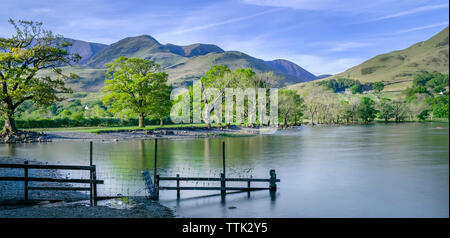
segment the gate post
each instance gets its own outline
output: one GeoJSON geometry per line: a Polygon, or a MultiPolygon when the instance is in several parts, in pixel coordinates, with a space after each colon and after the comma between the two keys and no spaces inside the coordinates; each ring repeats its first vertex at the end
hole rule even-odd
{"type": "Polygon", "coordinates": [[[180,178],[179,174],[176,175],[177,181],[176,179],[177,185],[177,199],[180,199],[180,178]]]}
{"type": "Polygon", "coordinates": [[[94,206],[97,206],[97,189],[96,172],[96,167],[97,166],[93,165],[93,182],[92,180],[93,184],[93,196],[94,206]]]}
{"type": "Polygon", "coordinates": [[[225,179],[225,174],[223,173],[222,172],[220,176],[222,177],[220,178],[221,184],[221,195],[225,195],[226,193],[226,189],[225,191],[226,186],[225,179]]]}
{"type": "MultiPolygon", "coordinates": [[[[25,200],[28,200],[28,168],[29,167],[25,166],[24,171],[24,180],[25,178],[24,185],[24,194],[25,200]]],[[[28,165],[28,161],[25,161],[24,164],[27,165],[28,165]]]]}
{"type": "Polygon", "coordinates": [[[159,187],[160,179],[160,175],[156,175],[155,178],[155,196],[156,194],[155,199],[158,200],[159,200],[159,187]]]}
{"type": "Polygon", "coordinates": [[[269,190],[271,191],[275,191],[277,190],[276,179],[276,174],[274,169],[270,170],[270,179],[269,190]]]}

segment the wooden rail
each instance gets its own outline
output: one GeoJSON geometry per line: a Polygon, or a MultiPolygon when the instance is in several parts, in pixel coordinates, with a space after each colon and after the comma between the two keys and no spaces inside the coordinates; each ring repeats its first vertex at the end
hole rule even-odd
{"type": "Polygon", "coordinates": [[[220,178],[214,177],[180,177],[178,173],[175,177],[162,177],[157,174],[155,182],[155,187],[158,190],[177,190],[177,198],[180,198],[180,190],[219,190],[223,195],[227,190],[231,190],[252,191],[265,190],[267,189],[271,191],[277,191],[276,182],[280,182],[280,179],[277,180],[275,170],[270,170],[270,179],[252,178],[226,178],[223,173],[222,173],[220,178]],[[195,186],[187,187],[182,187],[180,184],[181,181],[214,181],[221,182],[221,187],[193,187],[195,186]],[[235,182],[247,182],[247,187],[227,187],[225,184],[226,181],[235,182]],[[266,187],[251,187],[251,182],[268,182],[270,186],[266,187]],[[160,181],[176,181],[176,186],[160,186],[160,181]]]}
{"type": "Polygon", "coordinates": [[[24,169],[24,177],[11,177],[1,176],[0,181],[23,181],[25,186],[24,187],[24,194],[25,200],[28,200],[28,194],[30,190],[54,190],[77,191],[90,191],[90,204],[96,206],[97,204],[97,184],[102,184],[105,182],[102,180],[96,180],[96,165],[84,166],[60,165],[44,165],[28,164],[28,161],[25,161],[24,164],[0,164],[0,168],[9,168],[14,169],[18,168],[24,169]],[[62,170],[86,170],[90,172],[90,179],[64,179],[60,178],[38,177],[29,177],[29,169],[39,169],[62,170]],[[90,187],[52,187],[42,186],[30,187],[28,182],[45,182],[68,183],[78,183],[85,184],[89,183],[90,187]]]}
{"type": "Polygon", "coordinates": [[[152,199],[157,200],[159,199],[159,190],[176,190],[178,200],[180,197],[180,190],[219,190],[222,196],[225,195],[227,190],[249,191],[268,190],[273,192],[277,190],[277,184],[275,184],[281,180],[276,178],[275,170],[270,170],[270,178],[266,179],[258,178],[227,178],[225,175],[226,167],[225,142],[222,142],[222,159],[223,171],[220,175],[220,177],[182,177],[178,174],[174,177],[161,176],[157,174],[157,138],[155,141],[154,167],[153,176],[154,178],[152,183],[150,172],[147,170],[141,171],[152,199]],[[205,187],[189,186],[181,187],[181,181],[215,181],[220,182],[220,187],[205,187]],[[226,187],[226,181],[231,182],[247,182],[247,187],[226,187]],[[269,182],[269,187],[251,187],[251,182],[269,182]],[[160,186],[160,181],[176,181],[176,186],[160,186]]]}

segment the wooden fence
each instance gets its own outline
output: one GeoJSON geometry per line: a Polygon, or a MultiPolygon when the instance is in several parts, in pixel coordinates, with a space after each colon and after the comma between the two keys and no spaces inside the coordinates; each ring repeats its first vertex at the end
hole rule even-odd
{"type": "Polygon", "coordinates": [[[84,166],[60,165],[45,165],[29,164],[27,160],[23,164],[0,164],[0,168],[24,169],[24,177],[0,177],[0,181],[23,181],[25,186],[24,187],[24,196],[25,200],[28,200],[28,194],[30,190],[55,190],[78,191],[90,191],[90,204],[96,206],[97,204],[97,184],[102,184],[105,182],[102,180],[96,180],[96,165],[84,166]],[[90,179],[66,179],[60,178],[38,177],[29,177],[29,169],[36,169],[59,170],[86,170],[90,172],[90,179]],[[63,187],[53,186],[49,187],[45,186],[29,186],[29,182],[44,182],[67,183],[75,183],[85,184],[89,183],[90,187],[63,187]]]}
{"type": "Polygon", "coordinates": [[[280,182],[280,179],[277,179],[275,170],[270,170],[270,178],[266,179],[258,178],[227,178],[225,175],[226,168],[225,155],[225,142],[222,142],[222,146],[223,172],[221,173],[219,178],[215,177],[182,177],[178,174],[174,177],[169,177],[161,176],[157,174],[157,139],[155,140],[155,144],[154,177],[153,182],[151,181],[150,174],[147,170],[142,172],[150,194],[150,197],[156,200],[159,199],[159,190],[177,190],[177,197],[179,200],[181,190],[221,190],[221,195],[225,195],[227,190],[250,191],[264,190],[268,190],[273,192],[277,190],[277,182],[280,182]],[[216,187],[204,186],[181,186],[181,181],[215,181],[220,182],[220,186],[216,187]],[[229,182],[247,182],[247,186],[243,187],[227,187],[226,184],[227,180],[229,182]],[[255,182],[268,182],[270,186],[266,187],[250,187],[255,182]],[[176,181],[176,186],[160,186],[160,181],[176,181]]]}

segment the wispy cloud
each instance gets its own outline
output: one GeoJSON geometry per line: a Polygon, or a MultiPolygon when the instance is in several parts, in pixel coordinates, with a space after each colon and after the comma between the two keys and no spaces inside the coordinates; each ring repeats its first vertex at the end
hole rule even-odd
{"type": "Polygon", "coordinates": [[[310,46],[318,46],[325,49],[322,51],[331,53],[336,52],[341,52],[353,50],[364,47],[370,46],[373,44],[368,42],[352,41],[343,41],[339,42],[329,41],[325,41],[323,42],[318,42],[310,44],[310,46]]]}
{"type": "Polygon", "coordinates": [[[438,9],[446,8],[450,7],[448,3],[446,4],[433,5],[423,6],[415,8],[389,15],[387,15],[375,18],[368,20],[368,22],[375,21],[383,20],[388,19],[406,16],[422,12],[430,11],[438,9]]]}
{"type": "Polygon", "coordinates": [[[334,0],[243,0],[244,3],[254,5],[262,6],[283,7],[298,9],[313,10],[317,10],[329,8],[331,5],[336,3],[338,1],[334,0]]]}
{"type": "Polygon", "coordinates": [[[403,30],[401,30],[394,32],[382,34],[385,35],[398,35],[411,32],[427,29],[432,28],[446,26],[450,25],[449,24],[449,22],[442,22],[438,23],[427,25],[411,28],[403,30]]]}
{"type": "Polygon", "coordinates": [[[241,17],[233,18],[226,20],[198,26],[182,29],[165,32],[160,34],[161,35],[165,36],[166,35],[177,35],[195,31],[198,31],[207,29],[224,25],[233,23],[237,23],[243,21],[260,16],[271,13],[277,12],[282,10],[284,9],[278,8],[274,9],[272,9],[264,11],[251,15],[241,17]]]}

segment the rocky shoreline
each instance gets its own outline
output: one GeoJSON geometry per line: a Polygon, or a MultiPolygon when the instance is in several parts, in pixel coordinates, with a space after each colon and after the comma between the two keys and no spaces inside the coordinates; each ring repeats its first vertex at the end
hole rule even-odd
{"type": "Polygon", "coordinates": [[[48,138],[47,134],[43,132],[25,131],[18,131],[16,134],[12,135],[2,135],[0,139],[0,144],[7,143],[11,144],[16,143],[22,143],[51,142],[51,139],[48,138]]]}
{"type": "Polygon", "coordinates": [[[196,128],[192,129],[183,128],[183,129],[172,128],[170,129],[160,129],[148,131],[140,130],[132,130],[114,131],[95,133],[90,133],[75,131],[59,131],[47,132],[47,138],[52,141],[56,142],[61,141],[102,141],[111,142],[128,140],[157,139],[176,139],[199,138],[227,137],[255,136],[261,133],[258,129],[248,128],[223,128],[201,129],[196,128]]]}

